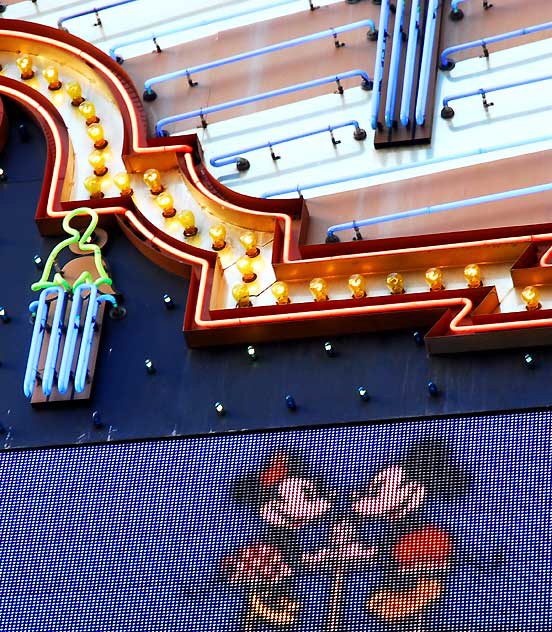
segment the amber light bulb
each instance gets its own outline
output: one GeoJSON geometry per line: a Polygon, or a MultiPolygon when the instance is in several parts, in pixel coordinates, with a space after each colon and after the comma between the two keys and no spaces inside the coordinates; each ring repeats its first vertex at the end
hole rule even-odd
{"type": "Polygon", "coordinates": [[[289,298],[289,291],[287,283],[280,281],[276,281],[271,287],[271,291],[275,299],[277,304],[288,304],[291,302],[289,298]]]}
{"type": "Polygon", "coordinates": [[[349,277],[348,286],[354,298],[364,298],[366,295],[365,287],[366,285],[365,279],[362,275],[358,274],[354,274],[349,277]]]}
{"type": "Polygon", "coordinates": [[[32,60],[28,55],[24,55],[16,59],[16,64],[20,72],[21,80],[28,80],[34,78],[34,71],[32,65],[32,60]]]}
{"type": "Polygon", "coordinates": [[[260,250],[257,246],[257,237],[255,233],[251,231],[247,231],[241,235],[239,239],[241,244],[245,250],[245,254],[250,257],[253,258],[257,257],[260,253],[260,250]]]}
{"type": "Polygon", "coordinates": [[[104,136],[104,131],[102,125],[97,123],[95,123],[90,125],[87,129],[87,133],[90,139],[94,141],[94,145],[95,149],[101,150],[108,146],[108,142],[104,136]]]}
{"type": "Polygon", "coordinates": [[[85,100],[82,95],[82,90],[79,82],[75,81],[71,81],[65,85],[66,91],[71,99],[72,99],[71,104],[73,107],[77,107],[81,105],[85,100]]]}
{"type": "Polygon", "coordinates": [[[178,220],[184,229],[184,237],[190,237],[194,236],[198,233],[198,229],[195,223],[195,217],[193,212],[188,210],[182,213],[178,218],[178,220]]]}
{"type": "Polygon", "coordinates": [[[481,270],[477,264],[468,264],[464,269],[464,278],[466,279],[469,288],[477,288],[482,286],[481,274],[481,270]]]}
{"type": "Polygon", "coordinates": [[[98,150],[94,150],[88,157],[89,164],[93,167],[95,176],[102,177],[109,171],[105,164],[105,157],[103,153],[98,150]]]}
{"type": "Polygon", "coordinates": [[[521,294],[522,298],[526,305],[526,309],[530,311],[537,310],[542,307],[540,301],[540,295],[538,289],[534,286],[527,286],[522,290],[521,294]]]}
{"type": "Polygon", "coordinates": [[[85,120],[87,126],[89,126],[100,122],[100,118],[96,114],[96,110],[95,106],[92,102],[88,101],[83,101],[78,107],[78,111],[85,120]]]}
{"type": "Polygon", "coordinates": [[[238,259],[236,265],[239,271],[242,275],[242,279],[244,283],[250,283],[256,280],[257,276],[253,269],[253,264],[250,258],[246,256],[243,256],[238,259]]]}
{"type": "Polygon", "coordinates": [[[100,199],[104,197],[104,195],[101,189],[101,180],[97,176],[93,175],[88,177],[84,181],[84,185],[90,196],[90,199],[100,199]]]}
{"type": "Polygon", "coordinates": [[[144,172],[143,177],[144,183],[149,187],[151,195],[158,195],[164,191],[164,187],[161,182],[161,177],[160,172],[156,169],[149,169],[144,172]]]}
{"type": "Polygon", "coordinates": [[[161,208],[163,212],[162,214],[164,218],[170,218],[176,216],[176,211],[174,207],[174,200],[172,195],[168,192],[164,192],[159,194],[155,200],[156,204],[161,208]]]}
{"type": "Polygon", "coordinates": [[[212,226],[209,230],[209,235],[212,240],[212,250],[219,251],[225,248],[226,244],[225,237],[226,239],[226,227],[222,224],[217,224],[212,226]]]}
{"type": "Polygon", "coordinates": [[[232,295],[236,302],[236,307],[251,307],[251,303],[248,285],[244,283],[240,283],[233,286],[232,291],[232,295]]]}
{"type": "Polygon", "coordinates": [[[48,89],[52,91],[59,90],[62,86],[59,76],[57,68],[51,65],[45,68],[42,73],[43,77],[48,83],[48,89]]]}
{"type": "Polygon", "coordinates": [[[425,273],[425,279],[428,284],[431,291],[436,291],[443,290],[445,287],[443,283],[443,276],[442,271],[438,268],[433,267],[428,269],[425,273]]]}
{"type": "Polygon", "coordinates": [[[405,292],[404,287],[404,280],[401,274],[395,272],[388,275],[386,279],[386,284],[391,294],[401,294],[405,292]]]}
{"type": "Polygon", "coordinates": [[[130,184],[130,177],[128,173],[124,172],[120,172],[113,176],[113,181],[114,183],[121,193],[122,196],[133,196],[133,191],[130,184]]]}
{"type": "Polygon", "coordinates": [[[323,278],[315,278],[310,281],[309,288],[316,302],[328,300],[327,283],[323,278]]]}

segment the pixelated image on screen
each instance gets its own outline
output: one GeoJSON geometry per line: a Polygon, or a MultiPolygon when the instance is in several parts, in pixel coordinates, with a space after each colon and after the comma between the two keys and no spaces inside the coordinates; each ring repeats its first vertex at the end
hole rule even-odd
{"type": "Polygon", "coordinates": [[[542,632],[551,631],[550,440],[552,412],[532,412],[482,416],[399,421],[384,423],[6,452],[0,456],[2,487],[0,582],[0,630],[4,632],[128,632],[258,632],[277,630],[295,632],[542,632]]]}

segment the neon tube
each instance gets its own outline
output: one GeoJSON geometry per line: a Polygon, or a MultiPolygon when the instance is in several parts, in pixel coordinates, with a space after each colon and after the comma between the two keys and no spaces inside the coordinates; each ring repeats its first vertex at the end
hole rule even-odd
{"type": "Polygon", "coordinates": [[[415,62],[418,46],[420,19],[420,0],[413,0],[411,10],[407,49],[402,95],[400,114],[400,118],[402,125],[406,127],[410,121],[410,114],[414,77],[415,62]]]}
{"type": "Polygon", "coordinates": [[[69,388],[70,375],[73,363],[80,325],[81,320],[82,302],[82,291],[91,286],[88,284],[82,284],[76,288],[73,294],[72,304],[67,326],[65,342],[58,377],[58,390],[61,394],[65,394],[69,388]]]}
{"type": "Polygon", "coordinates": [[[390,67],[387,85],[387,94],[385,110],[385,121],[388,129],[393,127],[396,102],[399,68],[402,50],[402,40],[405,6],[405,0],[398,0],[396,7],[396,11],[391,54],[390,67]]]}
{"type": "Polygon", "coordinates": [[[416,123],[421,126],[425,124],[425,114],[427,103],[434,47],[435,45],[435,36],[439,4],[439,0],[430,0],[429,8],[426,23],[424,42],[421,66],[416,107],[416,123]]]}
{"type": "Polygon", "coordinates": [[[375,65],[374,74],[374,89],[372,105],[372,129],[376,130],[377,128],[379,110],[382,90],[383,74],[385,63],[387,40],[389,35],[387,31],[390,11],[389,0],[383,0],[380,11],[380,19],[379,23],[375,65]]]}
{"type": "Polygon", "coordinates": [[[94,14],[98,15],[102,11],[135,2],[138,0],[118,0],[120,1],[105,5],[100,7],[94,8],[81,12],[67,16],[62,18],[57,22],[58,28],[62,29],[64,28],[63,24],[71,20],[81,17],[94,14]]]}
{"type": "Polygon", "coordinates": [[[63,332],[65,313],[67,293],[63,292],[61,296],[58,295],[55,312],[50,331],[50,337],[44,369],[42,381],[42,389],[45,396],[50,397],[54,382],[61,338],[63,332]]]}

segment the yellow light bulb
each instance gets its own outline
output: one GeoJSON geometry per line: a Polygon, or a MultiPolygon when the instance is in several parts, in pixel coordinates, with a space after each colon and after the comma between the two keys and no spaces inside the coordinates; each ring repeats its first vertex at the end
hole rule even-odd
{"type": "Polygon", "coordinates": [[[85,120],[87,126],[91,126],[93,124],[101,122],[98,116],[97,118],[95,105],[89,101],[83,101],[78,107],[78,111],[85,120]]]}
{"type": "Polygon", "coordinates": [[[172,195],[168,192],[164,192],[159,194],[155,200],[156,204],[162,209],[163,213],[162,212],[163,217],[168,218],[174,217],[176,215],[176,211],[174,207],[174,200],[172,195]]]}
{"type": "Polygon", "coordinates": [[[32,60],[28,55],[24,55],[16,59],[16,64],[20,72],[21,78],[23,80],[28,80],[34,78],[34,73],[32,65],[32,60]]]}
{"type": "Polygon", "coordinates": [[[526,305],[526,309],[531,311],[533,310],[537,310],[541,308],[540,300],[540,296],[539,292],[537,288],[533,286],[527,286],[522,290],[521,294],[522,298],[526,305]]]}
{"type": "Polygon", "coordinates": [[[250,307],[251,305],[248,285],[244,283],[240,283],[233,286],[232,291],[233,298],[235,299],[237,307],[250,307]]]}
{"type": "Polygon", "coordinates": [[[287,304],[291,302],[289,298],[289,291],[287,283],[280,281],[276,281],[271,287],[271,291],[273,295],[276,300],[277,304],[287,304]]]}
{"type": "Polygon", "coordinates": [[[431,291],[443,290],[444,288],[442,271],[438,268],[429,268],[425,274],[425,279],[429,286],[431,291]]]}
{"type": "Polygon", "coordinates": [[[105,175],[108,171],[108,169],[105,165],[105,157],[103,153],[98,150],[94,150],[88,157],[89,164],[93,167],[95,176],[101,177],[105,175]]]}
{"type": "Polygon", "coordinates": [[[260,250],[257,246],[257,237],[255,233],[251,231],[247,231],[240,236],[240,242],[245,250],[246,255],[252,258],[256,257],[260,254],[260,250]]]}
{"type": "Polygon", "coordinates": [[[400,294],[404,293],[404,279],[400,273],[392,273],[387,276],[386,283],[388,288],[392,294],[400,294]]]}
{"type": "Polygon", "coordinates": [[[481,276],[481,270],[477,264],[468,264],[464,269],[464,276],[468,284],[468,288],[477,288],[482,285],[481,276]]]}
{"type": "Polygon", "coordinates": [[[315,278],[310,281],[309,288],[314,298],[316,302],[328,300],[327,286],[327,282],[322,278],[315,278]]]}
{"type": "Polygon", "coordinates": [[[130,183],[130,177],[128,173],[124,172],[120,172],[113,176],[113,181],[116,186],[120,191],[123,196],[131,196],[133,193],[130,183]]]}
{"type": "Polygon", "coordinates": [[[84,185],[86,189],[89,193],[91,199],[99,199],[105,197],[101,189],[101,180],[96,176],[88,176],[84,181],[84,185]]]}
{"type": "Polygon", "coordinates": [[[52,91],[58,90],[62,87],[62,83],[59,80],[59,76],[58,71],[56,67],[50,65],[45,68],[42,73],[43,77],[48,83],[48,89],[52,91]]]}
{"type": "Polygon", "coordinates": [[[226,239],[226,227],[222,224],[217,224],[212,226],[209,230],[209,235],[212,240],[212,250],[219,251],[225,248],[226,244],[225,237],[226,239]]]}
{"type": "Polygon", "coordinates": [[[365,287],[366,285],[365,279],[362,275],[358,274],[354,274],[349,277],[348,286],[354,298],[364,298],[366,295],[365,287]]]}
{"type": "Polygon", "coordinates": [[[72,100],[71,102],[72,106],[77,107],[81,105],[84,101],[80,84],[76,81],[72,81],[67,83],[65,87],[67,93],[72,100]]]}
{"type": "Polygon", "coordinates": [[[150,191],[153,195],[158,195],[165,190],[161,182],[161,177],[160,172],[156,169],[149,169],[143,173],[143,177],[144,183],[149,187],[150,191]]]}
{"type": "Polygon", "coordinates": [[[243,256],[238,259],[236,265],[239,271],[242,275],[242,279],[244,283],[250,283],[256,280],[257,276],[253,269],[253,264],[251,260],[248,256],[243,256]]]}
{"type": "Polygon", "coordinates": [[[104,131],[102,125],[97,123],[92,123],[87,129],[87,133],[89,137],[94,143],[94,147],[99,150],[104,149],[108,145],[108,141],[104,138],[104,131]]]}
{"type": "Polygon", "coordinates": [[[188,210],[182,213],[178,218],[180,223],[184,229],[184,235],[187,237],[191,237],[197,234],[198,230],[195,224],[195,217],[193,212],[188,210]]]}

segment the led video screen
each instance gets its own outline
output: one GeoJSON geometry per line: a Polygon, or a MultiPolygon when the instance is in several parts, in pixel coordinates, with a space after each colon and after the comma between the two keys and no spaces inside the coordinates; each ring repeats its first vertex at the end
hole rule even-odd
{"type": "Polygon", "coordinates": [[[4,452],[0,456],[1,493],[0,628],[3,632],[174,632],[258,632],[278,630],[293,632],[552,632],[550,608],[551,594],[550,436],[552,415],[549,411],[481,416],[411,420],[371,424],[4,452]]]}

